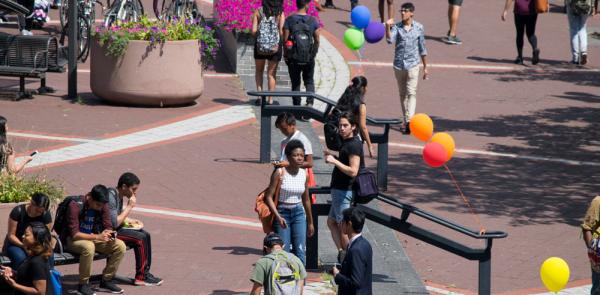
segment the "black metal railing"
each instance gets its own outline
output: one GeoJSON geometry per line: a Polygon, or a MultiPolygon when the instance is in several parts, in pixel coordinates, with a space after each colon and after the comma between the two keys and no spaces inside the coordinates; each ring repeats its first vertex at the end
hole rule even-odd
{"type": "MultiPolygon", "coordinates": [[[[380,193],[376,199],[380,201],[402,210],[400,218],[363,205],[357,205],[365,214],[367,219],[420,240],[436,247],[470,260],[477,260],[479,264],[478,281],[479,279],[478,294],[483,295],[491,294],[491,251],[493,240],[508,237],[507,233],[500,231],[487,231],[483,234],[460,225],[408,204],[402,203],[391,197],[380,193]],[[478,240],[485,240],[485,248],[472,248],[461,243],[445,237],[431,231],[412,224],[408,220],[411,213],[424,219],[435,223],[457,232],[478,240]]],[[[306,257],[307,269],[318,269],[318,226],[315,226],[315,231],[313,236],[307,239],[307,252],[306,257]]],[[[318,217],[328,215],[330,204],[314,204],[312,208],[313,220],[316,224],[318,217]]],[[[310,188],[310,194],[330,194],[330,187],[310,188]]]]}
{"type": "MultiPolygon", "coordinates": [[[[323,123],[326,121],[327,116],[336,105],[334,101],[314,93],[295,91],[250,91],[246,93],[250,96],[260,97],[261,101],[261,121],[260,144],[260,163],[267,163],[270,161],[271,139],[271,117],[276,116],[283,112],[288,112],[294,114],[297,118],[304,117],[308,117],[323,123]],[[267,105],[266,100],[268,96],[275,97],[311,97],[326,104],[325,110],[323,111],[308,106],[292,105],[267,105]]],[[[383,132],[379,133],[368,132],[372,143],[377,143],[377,176],[378,184],[384,192],[387,188],[388,146],[390,125],[400,124],[400,119],[389,119],[375,118],[367,116],[367,124],[375,126],[383,127],[383,132]]]]}

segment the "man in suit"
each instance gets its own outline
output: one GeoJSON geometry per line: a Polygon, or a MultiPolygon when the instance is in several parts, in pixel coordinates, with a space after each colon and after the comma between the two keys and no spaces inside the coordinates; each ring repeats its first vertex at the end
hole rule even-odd
{"type": "Polygon", "coordinates": [[[372,249],[370,244],[361,234],[365,220],[365,214],[356,207],[351,207],[343,211],[342,228],[343,233],[347,235],[350,241],[348,246],[346,255],[342,263],[341,270],[336,267],[333,268],[333,274],[335,278],[335,282],[338,286],[338,294],[351,295],[372,295],[372,249]]]}

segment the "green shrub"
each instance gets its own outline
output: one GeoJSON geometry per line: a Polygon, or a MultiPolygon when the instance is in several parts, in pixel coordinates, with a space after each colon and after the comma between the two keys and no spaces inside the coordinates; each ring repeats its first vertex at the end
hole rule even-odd
{"type": "Polygon", "coordinates": [[[15,203],[29,201],[32,194],[36,192],[40,192],[45,194],[50,198],[51,204],[56,205],[64,198],[64,189],[61,183],[52,179],[47,179],[39,175],[24,177],[13,175],[6,175],[0,175],[0,203],[15,203]]]}

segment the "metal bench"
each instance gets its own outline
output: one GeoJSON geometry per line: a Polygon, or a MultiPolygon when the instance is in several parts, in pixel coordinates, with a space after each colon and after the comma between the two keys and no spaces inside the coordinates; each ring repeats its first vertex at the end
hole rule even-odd
{"type": "Polygon", "coordinates": [[[31,98],[32,93],[25,90],[25,78],[37,78],[41,80],[41,84],[37,91],[38,94],[53,93],[54,89],[46,86],[46,72],[63,72],[66,63],[62,57],[61,50],[59,50],[58,41],[56,37],[47,35],[27,36],[13,35],[5,33],[0,33],[0,76],[20,77],[19,90],[16,94],[12,93],[11,100],[19,100],[25,98],[31,98]]]}

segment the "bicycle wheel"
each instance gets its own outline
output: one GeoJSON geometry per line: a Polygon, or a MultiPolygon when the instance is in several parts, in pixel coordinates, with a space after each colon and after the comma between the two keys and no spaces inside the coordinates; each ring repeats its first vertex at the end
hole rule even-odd
{"type": "Polygon", "coordinates": [[[143,13],[143,12],[139,7],[137,3],[136,2],[138,1],[125,0],[128,2],[125,2],[122,8],[117,15],[117,19],[118,19],[123,22],[129,22],[136,21],[140,18],[143,13]]]}
{"type": "Polygon", "coordinates": [[[92,22],[88,15],[78,18],[79,22],[79,37],[78,41],[79,53],[78,59],[82,62],[85,63],[89,54],[89,49],[91,38],[92,22]]]}
{"type": "Polygon", "coordinates": [[[62,5],[60,6],[59,13],[59,17],[61,28],[61,30],[64,30],[66,26],[68,19],[68,10],[69,0],[62,0],[62,5]]]}

